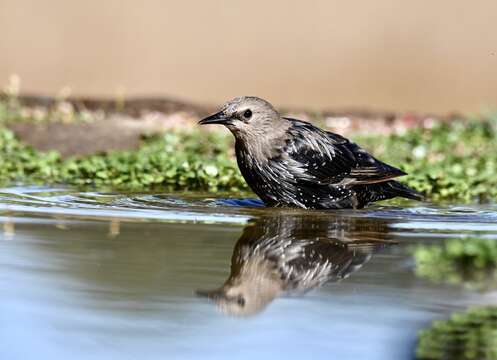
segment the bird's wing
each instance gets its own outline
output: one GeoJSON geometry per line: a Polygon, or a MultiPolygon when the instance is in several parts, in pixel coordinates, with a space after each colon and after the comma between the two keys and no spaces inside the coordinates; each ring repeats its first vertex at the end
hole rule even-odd
{"type": "Polygon", "coordinates": [[[341,136],[333,133],[320,130],[309,123],[288,119],[293,123],[289,130],[290,134],[283,154],[292,162],[294,175],[297,179],[321,184],[335,184],[350,185],[368,184],[386,181],[399,176],[406,175],[403,171],[377,160],[363,149],[341,136]]]}

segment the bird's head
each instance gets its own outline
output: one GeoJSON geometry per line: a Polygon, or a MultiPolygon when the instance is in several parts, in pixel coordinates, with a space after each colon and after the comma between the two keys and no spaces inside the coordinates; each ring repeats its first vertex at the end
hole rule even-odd
{"type": "Polygon", "coordinates": [[[197,295],[208,298],[215,302],[221,312],[231,316],[241,317],[252,316],[264,310],[274,298],[280,294],[281,289],[276,283],[261,289],[252,287],[255,284],[228,284],[218,289],[212,290],[198,290],[197,295]]]}
{"type": "Polygon", "coordinates": [[[260,312],[265,306],[258,301],[239,289],[224,288],[212,290],[201,290],[197,291],[197,295],[206,297],[214,301],[220,310],[227,315],[244,317],[245,316],[249,316],[260,312]]]}
{"type": "Polygon", "coordinates": [[[277,297],[283,293],[284,289],[284,285],[278,270],[274,268],[274,264],[260,256],[257,256],[251,259],[246,260],[241,264],[232,266],[232,273],[222,287],[212,290],[201,290],[197,291],[197,295],[206,297],[214,301],[218,307],[223,313],[234,316],[249,316],[257,314],[263,310],[277,297]]]}
{"type": "Polygon", "coordinates": [[[273,128],[277,128],[281,119],[280,115],[269,102],[257,97],[248,96],[238,97],[226,103],[219,112],[201,120],[199,124],[203,125],[212,124],[221,124],[227,127],[233,133],[236,138],[242,138],[263,136],[272,132],[273,128]]]}

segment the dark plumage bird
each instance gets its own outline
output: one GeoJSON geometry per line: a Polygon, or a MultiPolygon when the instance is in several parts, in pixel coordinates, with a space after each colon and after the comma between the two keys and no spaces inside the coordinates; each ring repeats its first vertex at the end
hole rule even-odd
{"type": "Polygon", "coordinates": [[[199,124],[222,124],[232,132],[236,140],[235,148],[238,165],[243,176],[253,191],[269,206],[283,206],[316,209],[362,208],[372,202],[398,197],[421,200],[423,196],[408,187],[392,179],[407,174],[402,171],[378,160],[354,143],[339,135],[321,129],[305,121],[282,117],[268,101],[255,97],[239,97],[227,102],[219,112],[200,121],[199,124]]]}
{"type": "Polygon", "coordinates": [[[389,226],[385,220],[371,220],[361,217],[307,216],[288,214],[263,217],[251,223],[245,228],[233,251],[230,276],[219,289],[196,292],[212,299],[224,313],[237,316],[246,316],[255,314],[261,311],[278,297],[290,293],[304,293],[327,283],[341,281],[362,267],[375,252],[391,244],[387,239],[389,226]]]}

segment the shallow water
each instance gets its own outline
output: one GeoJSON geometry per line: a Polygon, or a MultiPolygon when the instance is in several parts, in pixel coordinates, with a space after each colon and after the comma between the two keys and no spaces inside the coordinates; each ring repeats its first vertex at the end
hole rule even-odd
{"type": "Polygon", "coordinates": [[[265,209],[256,201],[228,200],[200,194],[134,194],[78,192],[65,188],[14,187],[0,189],[0,276],[0,359],[87,359],[262,358],[413,359],[417,331],[429,325],[433,319],[444,318],[453,311],[484,302],[488,296],[455,286],[441,286],[415,276],[409,249],[415,243],[435,243],[447,238],[475,235],[497,239],[497,205],[438,206],[430,204],[407,203],[403,206],[375,206],[365,210],[329,212],[265,209]]]}

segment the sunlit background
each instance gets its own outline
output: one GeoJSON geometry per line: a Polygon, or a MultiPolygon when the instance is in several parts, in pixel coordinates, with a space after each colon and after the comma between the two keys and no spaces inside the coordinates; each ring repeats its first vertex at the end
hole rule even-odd
{"type": "Polygon", "coordinates": [[[444,112],[455,111],[476,111],[497,105],[497,2],[491,0],[470,2],[444,0],[435,2],[421,1],[413,2],[385,0],[369,1],[232,1],[129,1],[0,0],[0,80],[6,84],[9,74],[16,73],[21,77],[23,92],[53,95],[68,87],[73,95],[110,96],[159,95],[206,103],[218,103],[237,95],[252,94],[267,98],[276,104],[320,108],[331,108],[352,106],[379,109],[444,112]]]}

